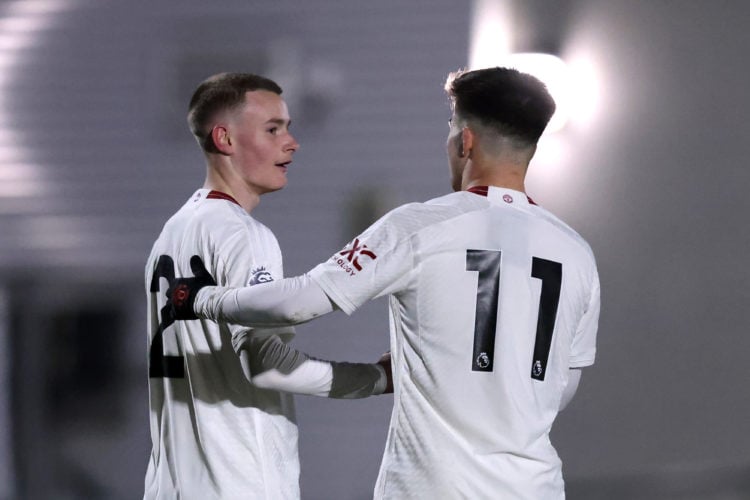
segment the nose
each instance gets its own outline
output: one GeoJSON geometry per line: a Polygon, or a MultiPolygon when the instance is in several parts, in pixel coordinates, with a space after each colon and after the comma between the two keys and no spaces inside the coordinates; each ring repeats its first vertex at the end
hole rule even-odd
{"type": "Polygon", "coordinates": [[[290,132],[289,137],[290,141],[289,142],[286,149],[287,151],[296,152],[299,148],[299,144],[292,134],[290,132]]]}

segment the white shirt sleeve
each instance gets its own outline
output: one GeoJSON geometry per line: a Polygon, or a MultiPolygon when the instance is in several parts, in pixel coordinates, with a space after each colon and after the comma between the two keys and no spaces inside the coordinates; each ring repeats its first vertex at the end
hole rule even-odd
{"type": "Polygon", "coordinates": [[[258,387],[286,392],[332,398],[347,399],[361,398],[384,393],[387,385],[387,376],[384,368],[376,363],[358,363],[332,362],[315,359],[283,342],[277,335],[266,336],[250,336],[244,345],[239,350],[243,370],[247,378],[258,387]]]}
{"type": "Polygon", "coordinates": [[[397,210],[386,215],[325,262],[320,264],[310,271],[309,275],[346,314],[350,314],[368,300],[399,291],[409,283],[415,266],[410,232],[397,222],[409,218],[408,206],[397,210]]]}
{"type": "Polygon", "coordinates": [[[200,317],[216,321],[233,323],[253,327],[271,327],[303,323],[334,310],[334,306],[321,288],[307,275],[241,288],[205,287],[197,293],[193,311],[200,317]]]}
{"type": "MultiPolygon", "coordinates": [[[[379,220],[343,249],[305,275],[238,289],[218,287],[206,287],[198,292],[194,305],[194,313],[203,318],[255,327],[270,327],[303,323],[334,310],[331,300],[348,315],[368,300],[400,290],[409,283],[415,266],[410,237],[391,216],[392,212],[379,220]]],[[[409,216],[403,209],[398,212],[401,219],[409,216]]]]}
{"type": "Polygon", "coordinates": [[[561,411],[566,408],[573,398],[576,392],[580,382],[581,376],[581,370],[572,368],[569,371],[569,375],[568,382],[563,391],[560,402],[559,411],[561,411]]]}
{"type": "MultiPolygon", "coordinates": [[[[283,276],[283,258],[277,239],[271,230],[254,219],[240,219],[231,229],[231,236],[221,241],[221,261],[217,270],[216,280],[219,285],[229,287],[249,287],[280,280],[283,276]]],[[[295,336],[294,328],[288,326],[248,329],[248,325],[228,320],[221,319],[216,320],[225,323],[230,330],[235,351],[239,353],[238,346],[243,344],[249,335],[266,336],[272,334],[280,335],[286,342],[295,336]]]]}
{"type": "Polygon", "coordinates": [[[596,341],[600,308],[600,287],[598,275],[594,270],[593,282],[591,288],[591,293],[587,308],[580,321],[574,337],[571,349],[569,365],[570,368],[579,368],[592,365],[594,363],[596,352],[596,341]]]}

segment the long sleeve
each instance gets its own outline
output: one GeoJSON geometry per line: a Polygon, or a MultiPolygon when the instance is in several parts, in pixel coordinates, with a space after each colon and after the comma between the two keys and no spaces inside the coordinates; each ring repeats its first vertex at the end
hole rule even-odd
{"type": "Polygon", "coordinates": [[[258,387],[294,393],[341,399],[361,398],[384,393],[387,383],[387,376],[383,367],[375,363],[361,363],[333,362],[315,359],[283,342],[277,335],[264,336],[250,336],[240,348],[240,357],[245,374],[252,383],[258,387]]]}
{"type": "Polygon", "coordinates": [[[198,291],[193,308],[195,313],[200,317],[217,321],[243,325],[253,327],[268,327],[290,325],[304,323],[334,310],[334,305],[320,286],[307,275],[303,275],[242,288],[231,288],[208,286],[198,291]]]}

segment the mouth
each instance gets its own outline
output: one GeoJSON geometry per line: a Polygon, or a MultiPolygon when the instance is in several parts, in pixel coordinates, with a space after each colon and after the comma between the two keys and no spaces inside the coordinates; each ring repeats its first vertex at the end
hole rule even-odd
{"type": "Polygon", "coordinates": [[[276,166],[282,168],[285,172],[287,168],[292,162],[291,159],[290,161],[276,163],[276,166]]]}

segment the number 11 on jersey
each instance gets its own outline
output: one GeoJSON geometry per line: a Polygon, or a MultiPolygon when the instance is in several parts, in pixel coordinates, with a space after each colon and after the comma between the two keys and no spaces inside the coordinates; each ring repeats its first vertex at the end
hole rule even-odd
{"type": "MultiPolygon", "coordinates": [[[[472,365],[472,371],[490,372],[494,371],[494,356],[499,297],[499,286],[501,271],[501,250],[480,250],[468,249],[466,253],[466,271],[474,271],[478,273],[472,365]]],[[[531,366],[531,378],[544,381],[551,346],[561,289],[562,275],[562,264],[537,257],[532,257],[531,277],[540,279],[542,283],[538,313],[535,342],[531,366]]]]}

